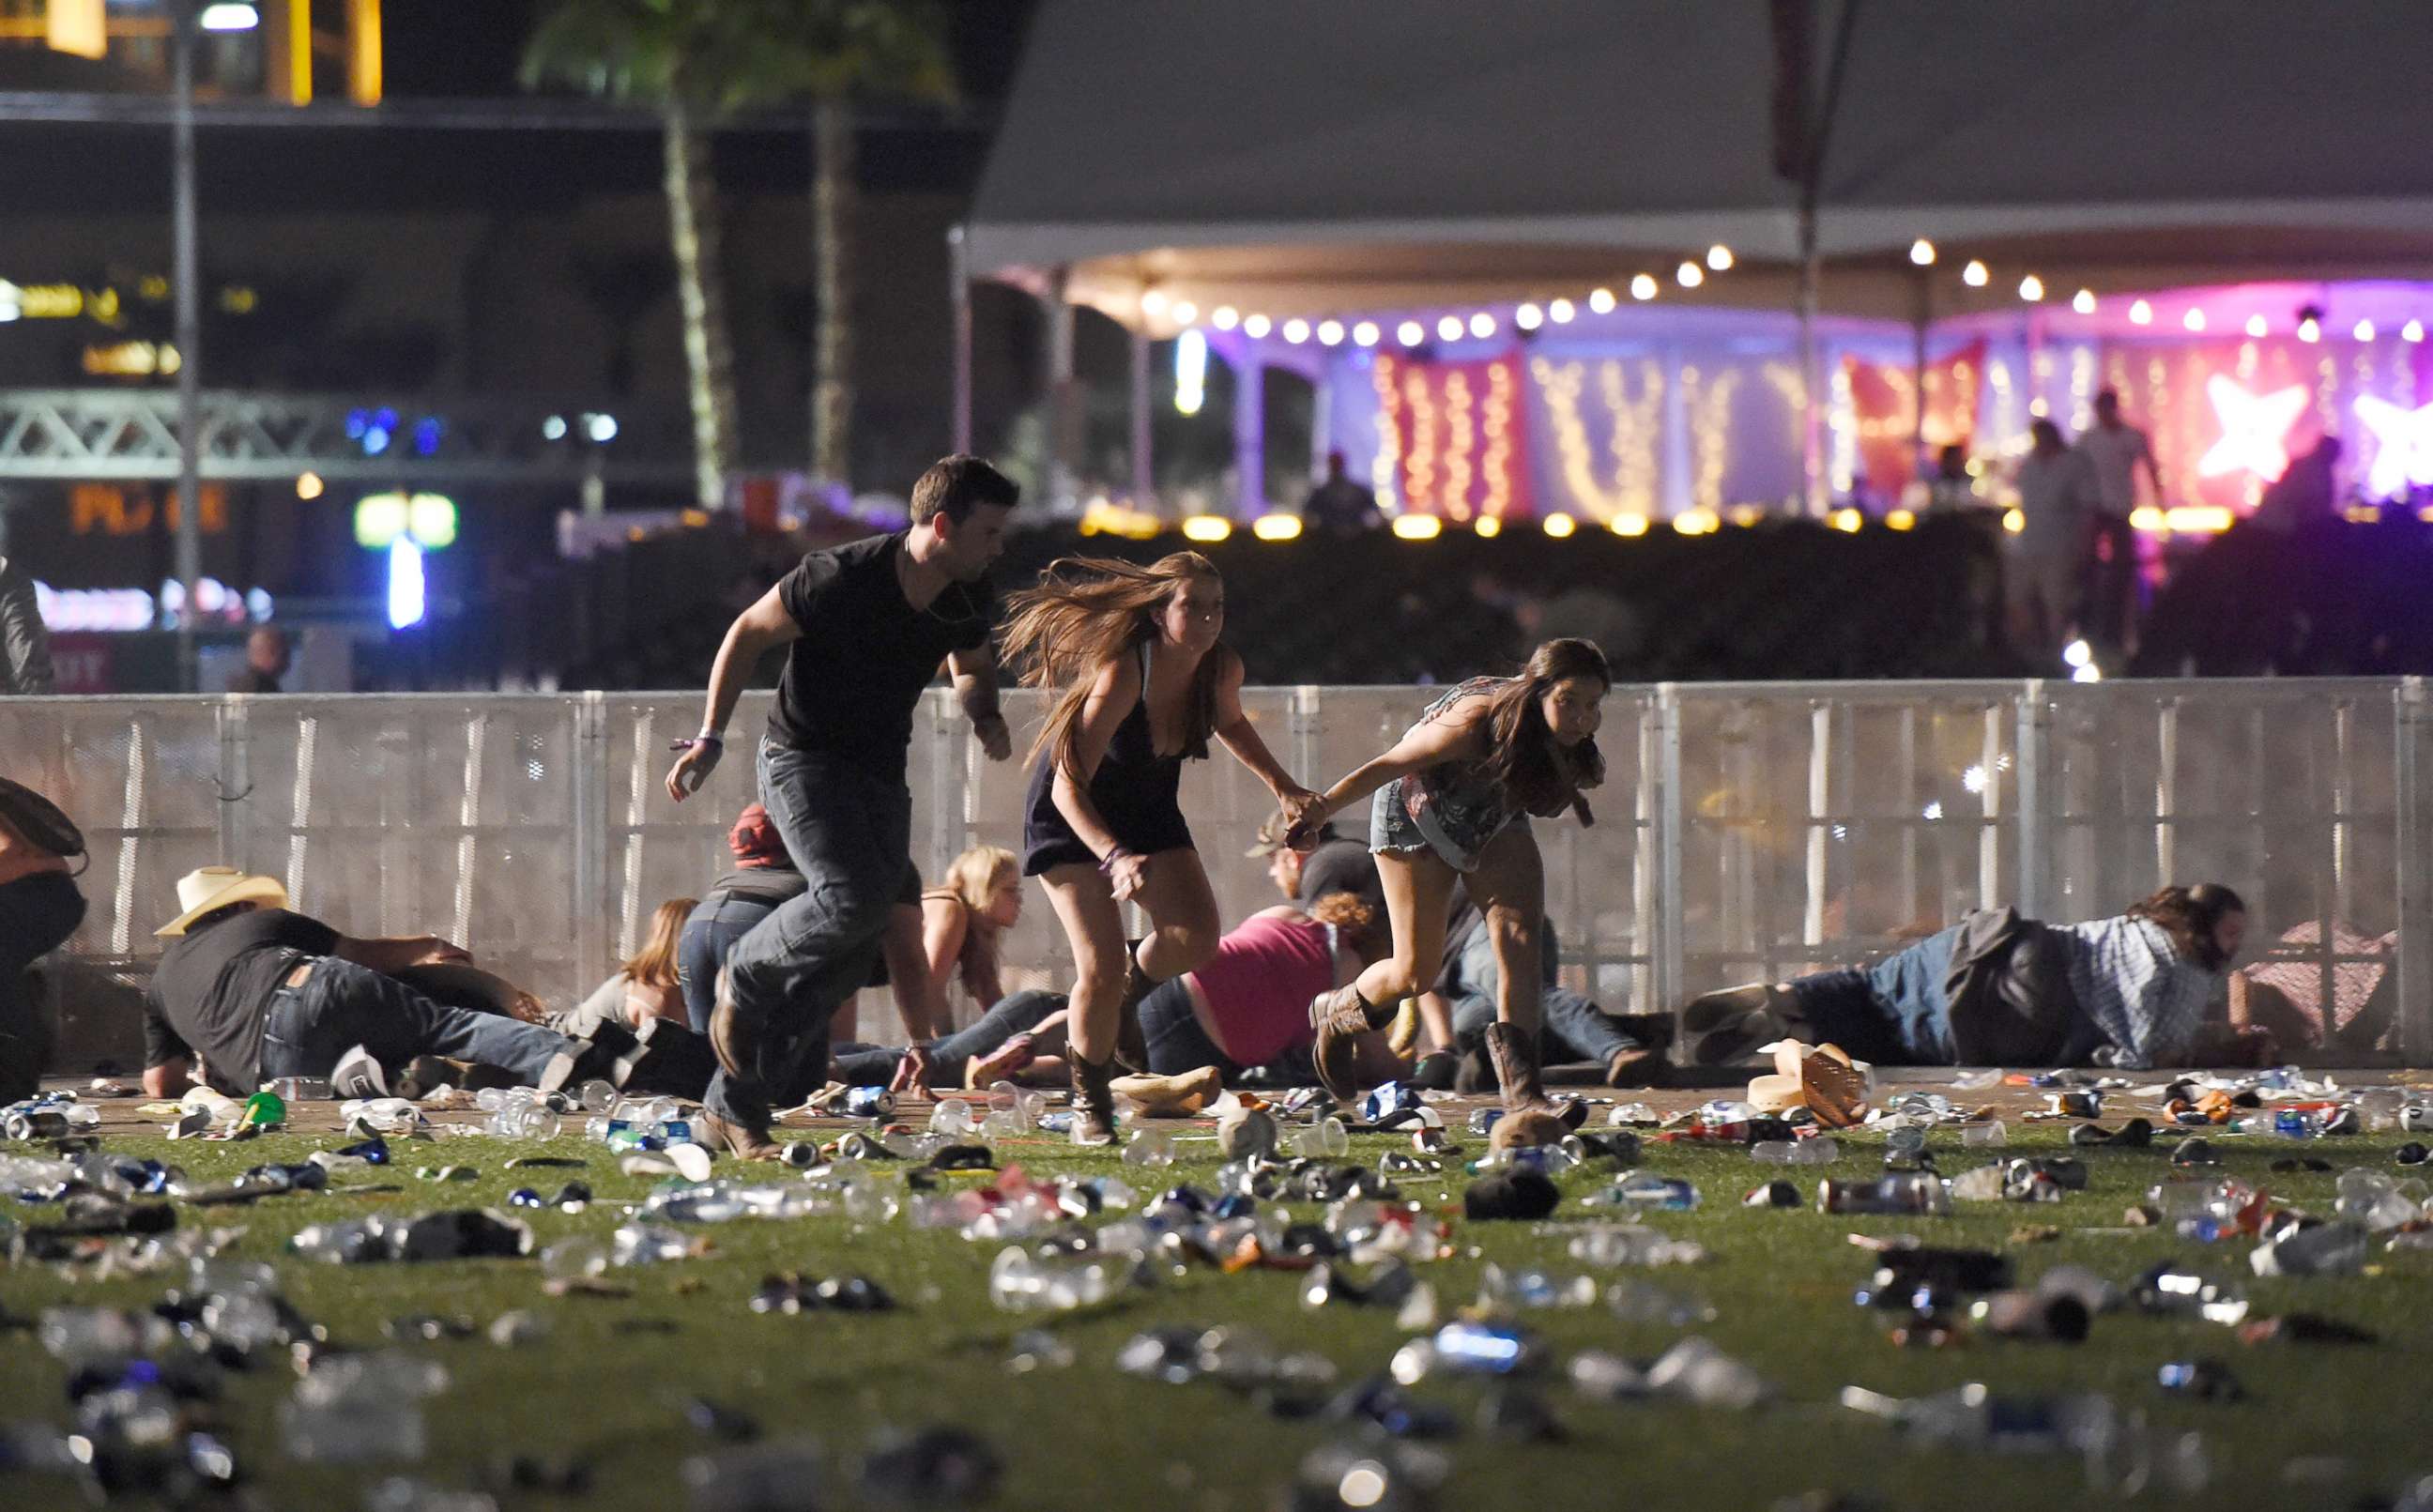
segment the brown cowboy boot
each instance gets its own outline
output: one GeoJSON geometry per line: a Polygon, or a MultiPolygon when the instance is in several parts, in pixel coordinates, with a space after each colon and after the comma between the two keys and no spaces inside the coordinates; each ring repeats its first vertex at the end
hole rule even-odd
{"type": "Polygon", "coordinates": [[[1485,1043],[1494,1067],[1506,1113],[1528,1112],[1556,1113],[1556,1106],[1544,1092],[1540,1079],[1538,1040],[1533,1032],[1508,1022],[1500,1021],[1487,1027],[1485,1043]]]}
{"type": "Polygon", "coordinates": [[[1138,1016],[1139,1003],[1158,983],[1148,977],[1138,959],[1139,941],[1129,941],[1126,946],[1128,972],[1125,994],[1118,1011],[1116,1038],[1113,1053],[1114,1060],[1127,1071],[1135,1074],[1148,1074],[1149,1064],[1145,1037],[1138,1016]]]}
{"type": "Polygon", "coordinates": [[[1115,1122],[1112,1090],[1113,1058],[1094,1062],[1082,1059],[1076,1046],[1067,1046],[1073,1113],[1072,1140],[1076,1146],[1104,1147],[1114,1143],[1115,1122]]]}
{"type": "Polygon", "coordinates": [[[1338,1100],[1350,1100],[1360,1093],[1354,1069],[1356,1040],[1363,1034],[1384,1028],[1392,1018],[1391,1007],[1370,1004],[1360,996],[1355,982],[1319,995],[1310,1004],[1309,1018],[1316,1034],[1312,1060],[1322,1086],[1338,1100]]]}

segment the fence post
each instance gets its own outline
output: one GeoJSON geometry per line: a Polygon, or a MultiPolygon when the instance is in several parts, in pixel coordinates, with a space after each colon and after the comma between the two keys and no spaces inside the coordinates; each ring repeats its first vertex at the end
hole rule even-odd
{"type": "Polygon", "coordinates": [[[242,697],[220,697],[214,704],[219,759],[216,810],[219,861],[250,872],[255,869],[249,850],[249,826],[247,822],[251,791],[248,700],[242,697]]]}
{"type": "Polygon", "coordinates": [[[926,696],[931,749],[928,856],[924,871],[927,882],[940,885],[955,857],[974,841],[974,815],[968,809],[975,785],[968,780],[968,763],[986,758],[961,722],[961,711],[951,688],[933,689],[926,696]]]}
{"type": "Polygon", "coordinates": [[[608,802],[607,716],[604,693],[594,689],[578,694],[572,707],[572,747],[570,776],[573,869],[571,905],[574,916],[575,952],[571,979],[558,985],[570,1000],[578,1000],[587,984],[601,977],[607,958],[609,860],[606,841],[608,802]]]}
{"type": "Polygon", "coordinates": [[[2050,824],[2050,781],[2058,775],[2050,768],[2051,716],[2045,679],[2032,678],[2022,684],[2017,711],[2016,753],[2018,835],[2017,909],[2024,916],[2049,918],[2050,908],[2051,850],[2059,838],[2056,826],[2050,824]]]}
{"type": "Polygon", "coordinates": [[[2433,952],[2433,899],[2428,899],[2426,841],[2433,832],[2433,807],[2426,796],[2426,739],[2433,718],[2423,676],[2402,678],[2395,691],[2396,766],[2395,797],[2396,917],[2395,982],[2400,1049],[2407,1063],[2422,1063],[2433,1051],[2433,970],[2428,970],[2427,952],[2433,952]]]}
{"type": "MultiPolygon", "coordinates": [[[[1651,833],[1647,838],[1659,856],[1659,906],[1651,942],[1655,999],[1660,1011],[1671,1011],[1677,1006],[1685,987],[1684,953],[1685,936],[1682,902],[1682,863],[1683,827],[1681,783],[1682,744],[1677,684],[1659,684],[1654,717],[1658,756],[1656,767],[1658,790],[1651,807],[1651,833]]],[[[1676,1039],[1675,1049],[1677,1060],[1688,1048],[1676,1039]]]]}

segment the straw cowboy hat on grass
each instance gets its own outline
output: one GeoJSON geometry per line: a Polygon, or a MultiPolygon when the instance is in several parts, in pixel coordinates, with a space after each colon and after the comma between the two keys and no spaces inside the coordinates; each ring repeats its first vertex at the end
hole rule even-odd
{"type": "Polygon", "coordinates": [[[282,885],[273,878],[247,874],[237,869],[224,866],[206,866],[185,875],[178,883],[179,901],[184,912],[156,931],[158,937],[181,937],[196,920],[217,909],[239,903],[253,902],[279,909],[286,909],[289,899],[282,885]]]}

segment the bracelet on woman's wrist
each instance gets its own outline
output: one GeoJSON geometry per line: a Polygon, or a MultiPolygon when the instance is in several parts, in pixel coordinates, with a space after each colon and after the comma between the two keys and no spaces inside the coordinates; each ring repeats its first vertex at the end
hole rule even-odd
{"type": "Polygon", "coordinates": [[[1100,860],[1098,867],[1102,875],[1111,876],[1114,868],[1122,859],[1134,854],[1125,847],[1119,844],[1111,849],[1100,860]]]}

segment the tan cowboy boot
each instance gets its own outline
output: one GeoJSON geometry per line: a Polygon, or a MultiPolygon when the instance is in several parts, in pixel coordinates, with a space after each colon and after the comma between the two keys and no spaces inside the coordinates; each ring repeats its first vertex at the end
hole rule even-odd
{"type": "Polygon", "coordinates": [[[1320,1083],[1339,1101],[1355,1097],[1360,1090],[1355,1073],[1356,1040],[1362,1035],[1384,1027],[1391,1018],[1391,1008],[1368,1003],[1358,994],[1356,982],[1316,996],[1310,1004],[1309,1018],[1316,1034],[1312,1057],[1320,1083]]]}
{"type": "Polygon", "coordinates": [[[1115,1121],[1111,1086],[1113,1058],[1093,1063],[1081,1058],[1076,1047],[1068,1057],[1073,1113],[1072,1140],[1077,1146],[1111,1146],[1115,1140],[1115,1121]]]}

